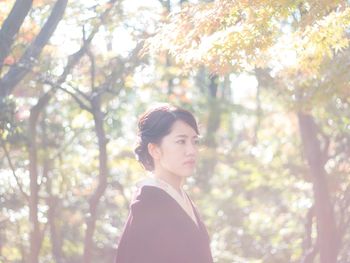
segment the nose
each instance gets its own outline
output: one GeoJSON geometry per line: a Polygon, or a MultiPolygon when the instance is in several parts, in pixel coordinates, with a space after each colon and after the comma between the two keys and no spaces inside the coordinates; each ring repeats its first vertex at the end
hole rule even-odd
{"type": "Polygon", "coordinates": [[[197,146],[194,142],[188,141],[190,142],[186,143],[186,155],[188,155],[195,156],[197,153],[197,146]]]}

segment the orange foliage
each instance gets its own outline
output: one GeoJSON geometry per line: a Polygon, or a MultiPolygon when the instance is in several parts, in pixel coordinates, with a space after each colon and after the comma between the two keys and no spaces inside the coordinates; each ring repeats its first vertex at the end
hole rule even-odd
{"type": "Polygon", "coordinates": [[[11,65],[15,63],[15,58],[11,55],[7,57],[6,57],[4,61],[4,64],[7,65],[11,65]]]}
{"type": "Polygon", "coordinates": [[[44,0],[33,0],[33,7],[41,7],[50,3],[52,3],[52,1],[44,0]]]}
{"type": "Polygon", "coordinates": [[[19,42],[27,44],[33,41],[34,38],[36,37],[40,30],[40,27],[33,21],[29,21],[23,25],[21,29],[17,39],[19,42]]]}
{"type": "MultiPolygon", "coordinates": [[[[264,67],[270,57],[274,57],[274,46],[283,32],[281,28],[285,22],[291,19],[292,14],[297,13],[304,8],[307,14],[302,16],[295,28],[301,32],[305,32],[308,25],[319,22],[344,1],[339,0],[309,1],[303,5],[302,1],[280,0],[219,0],[212,2],[186,6],[178,13],[172,14],[166,23],[162,25],[156,35],[147,44],[145,50],[157,54],[162,50],[169,52],[178,62],[182,62],[189,68],[200,65],[207,65],[213,72],[222,73],[233,71],[250,70],[255,66],[264,67]],[[268,51],[272,49],[272,56],[268,51]]],[[[344,41],[336,48],[341,49],[348,46],[344,41]]],[[[291,24],[291,31],[295,30],[291,24]]]]}

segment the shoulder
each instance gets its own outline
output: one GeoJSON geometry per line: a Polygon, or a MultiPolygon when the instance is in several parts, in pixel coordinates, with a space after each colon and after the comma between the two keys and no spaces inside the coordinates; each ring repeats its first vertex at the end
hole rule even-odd
{"type": "Polygon", "coordinates": [[[168,211],[167,205],[164,205],[164,197],[161,189],[156,187],[148,186],[144,186],[140,188],[135,198],[132,202],[130,206],[130,210],[129,214],[128,223],[129,227],[134,231],[138,232],[138,235],[142,234],[147,235],[153,232],[153,235],[157,235],[157,233],[162,232],[166,224],[168,211]]]}
{"type": "Polygon", "coordinates": [[[140,187],[139,187],[134,198],[133,203],[142,201],[143,202],[151,202],[158,201],[166,197],[167,195],[164,190],[160,189],[159,187],[148,185],[144,185],[140,187]]]}
{"type": "Polygon", "coordinates": [[[167,195],[163,190],[159,188],[154,186],[145,185],[138,188],[138,189],[132,202],[130,206],[132,212],[143,212],[148,211],[148,213],[152,211],[152,212],[161,210],[164,205],[169,201],[167,195]]]}

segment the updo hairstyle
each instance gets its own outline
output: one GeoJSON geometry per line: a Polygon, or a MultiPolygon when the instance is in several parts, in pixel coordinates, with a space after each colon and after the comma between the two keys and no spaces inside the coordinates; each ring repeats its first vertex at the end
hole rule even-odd
{"type": "Polygon", "coordinates": [[[160,144],[163,137],[169,134],[173,125],[175,121],[180,120],[191,126],[196,133],[199,134],[197,123],[193,115],[188,111],[184,109],[174,106],[167,104],[166,105],[162,104],[161,106],[157,106],[152,108],[148,110],[140,116],[138,123],[138,141],[134,151],[137,159],[144,167],[146,170],[150,171],[154,170],[154,162],[152,157],[148,151],[148,143],[160,144]]]}

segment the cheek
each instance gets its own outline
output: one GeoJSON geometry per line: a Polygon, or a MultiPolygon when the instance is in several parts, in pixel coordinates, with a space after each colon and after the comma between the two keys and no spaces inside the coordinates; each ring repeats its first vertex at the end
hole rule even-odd
{"type": "Polygon", "coordinates": [[[181,145],[176,144],[176,143],[169,142],[165,144],[164,143],[162,150],[163,154],[167,156],[172,156],[177,154],[177,155],[181,153],[182,149],[181,145]]]}
{"type": "Polygon", "coordinates": [[[172,148],[167,150],[166,155],[166,157],[168,160],[180,162],[182,160],[180,159],[182,155],[181,150],[175,147],[172,148]]]}
{"type": "Polygon", "coordinates": [[[180,164],[182,159],[183,153],[183,149],[182,151],[181,146],[175,145],[168,145],[169,147],[163,149],[163,159],[169,162],[173,165],[180,164]]]}

